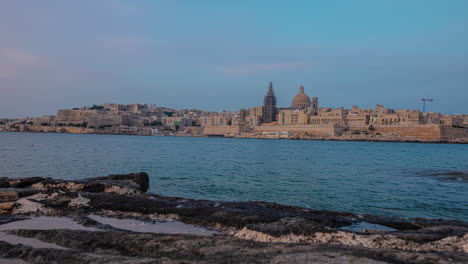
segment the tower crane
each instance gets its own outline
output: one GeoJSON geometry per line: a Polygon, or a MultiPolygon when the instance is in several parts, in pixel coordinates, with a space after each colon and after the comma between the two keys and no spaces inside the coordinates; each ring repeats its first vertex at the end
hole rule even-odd
{"type": "Polygon", "coordinates": [[[421,99],[420,99],[423,103],[423,113],[425,112],[425,108],[426,100],[428,102],[432,102],[433,100],[434,99],[423,98],[421,99]]]}

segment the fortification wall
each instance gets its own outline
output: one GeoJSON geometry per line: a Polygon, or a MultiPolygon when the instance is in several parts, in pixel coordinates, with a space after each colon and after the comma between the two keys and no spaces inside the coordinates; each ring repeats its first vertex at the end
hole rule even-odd
{"type": "Polygon", "coordinates": [[[57,124],[75,124],[88,123],[88,126],[95,126],[95,127],[107,125],[122,125],[122,116],[117,114],[112,111],[88,110],[73,110],[67,109],[65,110],[58,110],[55,120],[57,124]]]}
{"type": "Polygon", "coordinates": [[[86,128],[82,127],[58,126],[46,126],[26,125],[20,125],[20,131],[23,132],[57,132],[64,131],[68,133],[79,134],[91,134],[95,132],[95,130],[93,129],[86,128]]]}
{"type": "Polygon", "coordinates": [[[86,119],[88,127],[91,126],[98,127],[107,125],[118,126],[122,124],[122,116],[116,115],[92,115],[86,118],[86,119]]]}
{"type": "Polygon", "coordinates": [[[348,131],[368,131],[369,127],[369,125],[347,125],[348,131]]]}
{"type": "Polygon", "coordinates": [[[393,134],[402,137],[418,139],[429,140],[434,140],[441,139],[441,125],[409,125],[405,126],[401,125],[374,125],[375,130],[374,131],[375,133],[388,134],[393,134]]]}
{"type": "Polygon", "coordinates": [[[443,139],[460,138],[464,139],[468,139],[468,128],[464,128],[446,127],[441,127],[441,136],[443,139]]]}
{"type": "Polygon", "coordinates": [[[333,125],[261,125],[254,128],[254,133],[271,132],[287,132],[287,131],[295,133],[307,133],[312,135],[329,136],[334,136],[340,133],[342,129],[341,126],[333,125]]]}
{"type": "Polygon", "coordinates": [[[196,127],[184,127],[184,131],[189,133],[198,134],[203,134],[203,127],[198,126],[196,127]]]}
{"type": "Polygon", "coordinates": [[[223,135],[227,134],[236,135],[240,135],[241,132],[244,132],[248,130],[247,128],[240,126],[233,126],[235,125],[227,126],[213,126],[209,125],[211,126],[204,126],[203,133],[203,134],[208,135],[223,135]]]}
{"type": "Polygon", "coordinates": [[[74,110],[66,109],[64,110],[59,110],[58,109],[57,114],[55,119],[58,124],[61,123],[81,123],[85,121],[89,116],[93,115],[97,112],[96,111],[82,110],[74,110]]]}

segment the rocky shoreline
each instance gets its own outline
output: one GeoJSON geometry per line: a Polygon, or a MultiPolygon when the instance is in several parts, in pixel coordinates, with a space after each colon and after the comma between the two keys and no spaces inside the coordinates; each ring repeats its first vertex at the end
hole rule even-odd
{"type": "Polygon", "coordinates": [[[227,202],[167,197],[147,193],[150,179],[146,173],[135,173],[77,180],[64,180],[36,177],[17,179],[0,177],[0,263],[209,263],[436,263],[468,263],[468,223],[454,220],[421,219],[404,219],[340,212],[315,210],[264,202],[227,202]]]}

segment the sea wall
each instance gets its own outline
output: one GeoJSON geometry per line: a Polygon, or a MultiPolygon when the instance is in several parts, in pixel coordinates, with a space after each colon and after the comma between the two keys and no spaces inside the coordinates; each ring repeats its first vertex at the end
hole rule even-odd
{"type": "Polygon", "coordinates": [[[441,137],[444,139],[460,138],[468,140],[468,128],[464,128],[446,127],[441,127],[441,137]]]}
{"type": "Polygon", "coordinates": [[[374,125],[375,130],[373,131],[376,133],[397,135],[401,137],[412,138],[416,139],[429,140],[434,140],[441,139],[441,125],[405,125],[407,126],[401,125],[374,125]]]}
{"type": "Polygon", "coordinates": [[[303,133],[307,133],[312,135],[327,136],[334,136],[339,134],[343,131],[343,127],[336,125],[280,125],[276,126],[268,125],[263,125],[255,127],[254,130],[255,133],[272,132],[284,132],[303,133]]]}
{"type": "Polygon", "coordinates": [[[227,134],[236,135],[240,135],[241,132],[246,132],[248,129],[244,127],[240,126],[233,125],[229,126],[225,125],[215,126],[207,125],[209,126],[204,126],[203,133],[205,135],[223,135],[227,134]]]}
{"type": "Polygon", "coordinates": [[[19,125],[19,131],[22,132],[64,132],[76,134],[91,134],[96,132],[94,131],[96,130],[82,127],[59,126],[45,126],[25,125],[19,125]]]}

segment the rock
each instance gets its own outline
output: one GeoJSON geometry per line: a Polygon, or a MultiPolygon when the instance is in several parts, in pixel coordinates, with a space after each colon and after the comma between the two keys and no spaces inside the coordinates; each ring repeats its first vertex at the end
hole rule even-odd
{"type": "Polygon", "coordinates": [[[78,195],[78,197],[74,199],[70,200],[69,204],[68,205],[72,207],[80,207],[89,206],[89,203],[90,199],[84,198],[80,195],[78,195]]]}
{"type": "Polygon", "coordinates": [[[11,211],[15,203],[16,202],[2,202],[4,203],[0,203],[0,210],[2,210],[11,211]]]}
{"type": "Polygon", "coordinates": [[[142,192],[146,192],[149,188],[149,177],[147,173],[143,172],[138,172],[140,173],[122,174],[118,174],[101,177],[91,178],[86,179],[86,180],[95,181],[116,181],[129,180],[133,181],[139,185],[142,192]]]}
{"type": "Polygon", "coordinates": [[[434,176],[435,176],[439,177],[441,180],[450,181],[457,181],[468,182],[468,171],[449,171],[447,172],[443,172],[431,174],[434,176]]]}
{"type": "Polygon", "coordinates": [[[0,256],[37,263],[106,263],[110,262],[145,263],[217,263],[221,262],[288,263],[306,263],[315,262],[340,263],[466,263],[468,259],[468,223],[455,220],[438,220],[417,218],[407,219],[369,215],[357,215],[353,213],[316,210],[265,202],[226,202],[167,197],[145,193],[150,185],[147,173],[127,174],[77,180],[62,180],[47,178],[23,180],[1,178],[0,183],[4,186],[24,186],[28,189],[3,190],[0,212],[10,212],[14,215],[0,215],[0,225],[19,220],[25,216],[67,216],[83,226],[92,227],[100,231],[66,230],[18,230],[8,231],[12,235],[35,238],[71,249],[67,250],[35,248],[21,245],[13,245],[0,241],[0,256]],[[217,235],[208,236],[204,235],[141,233],[122,230],[92,219],[91,214],[108,217],[149,221],[177,221],[218,231],[217,235]],[[385,233],[378,229],[371,232],[353,232],[341,227],[364,223],[388,228],[385,233]]]}
{"type": "Polygon", "coordinates": [[[44,205],[37,201],[31,200],[24,198],[22,198],[16,202],[14,207],[12,211],[13,214],[44,214],[46,215],[52,212],[53,210],[49,208],[46,208],[44,205]]]}
{"type": "Polygon", "coordinates": [[[435,252],[418,252],[350,247],[323,244],[315,246],[301,243],[264,243],[240,239],[227,236],[200,236],[177,234],[173,235],[161,234],[137,233],[121,231],[107,231],[95,232],[76,230],[59,230],[21,230],[10,232],[16,236],[35,238],[48,243],[54,243],[72,250],[43,249],[9,244],[0,242],[0,257],[18,258],[35,263],[190,263],[332,263],[366,263],[370,264],[385,263],[463,263],[467,258],[461,253],[446,254],[435,252]]]}
{"type": "Polygon", "coordinates": [[[5,224],[16,221],[28,219],[28,217],[20,215],[2,214],[4,215],[0,215],[0,226],[4,224],[5,224]]]}
{"type": "Polygon", "coordinates": [[[1,177],[0,180],[0,188],[25,188],[29,187],[35,183],[44,180],[44,178],[38,177],[18,178],[13,179],[11,178],[1,177]]]}
{"type": "Polygon", "coordinates": [[[0,188],[0,202],[10,202],[19,200],[20,198],[32,195],[36,193],[38,193],[38,191],[33,189],[10,188],[0,188]]]}
{"type": "Polygon", "coordinates": [[[132,195],[141,194],[142,192],[139,187],[135,182],[131,181],[98,181],[86,180],[66,181],[51,179],[46,179],[32,185],[31,188],[42,191],[52,191],[71,192],[75,193],[80,192],[103,193],[116,193],[122,195],[132,195]]]}
{"type": "Polygon", "coordinates": [[[127,174],[103,176],[105,177],[89,178],[81,180],[61,180],[57,179],[36,177],[20,179],[0,178],[0,187],[7,188],[15,188],[13,189],[0,189],[0,202],[13,201],[26,196],[42,191],[83,192],[106,193],[116,193],[122,195],[132,195],[141,194],[147,191],[149,187],[149,176],[144,172],[127,174]]]}

